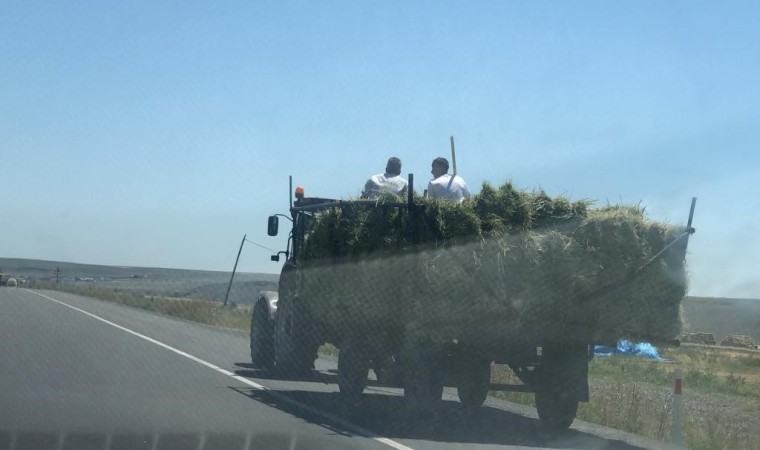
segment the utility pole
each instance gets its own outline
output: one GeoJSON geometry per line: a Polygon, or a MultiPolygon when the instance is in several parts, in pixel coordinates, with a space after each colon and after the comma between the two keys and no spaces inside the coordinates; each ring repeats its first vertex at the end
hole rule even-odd
{"type": "Polygon", "coordinates": [[[247,234],[245,234],[241,242],[240,246],[231,276],[229,284],[226,293],[224,301],[223,306],[227,306],[228,299],[231,287],[234,277],[238,263],[241,252],[246,239],[247,234]]]}
{"type": "Polygon", "coordinates": [[[56,283],[59,283],[60,274],[61,272],[59,267],[56,267],[55,274],[56,283]]]}

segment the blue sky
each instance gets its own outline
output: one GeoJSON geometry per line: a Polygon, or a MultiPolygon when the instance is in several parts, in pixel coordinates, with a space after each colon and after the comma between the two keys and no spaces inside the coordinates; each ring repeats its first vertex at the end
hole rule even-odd
{"type": "MultiPolygon", "coordinates": [[[[432,2],[85,2],[3,1],[0,6],[0,185],[2,196],[0,256],[101,264],[230,270],[242,235],[265,246],[281,249],[285,240],[265,236],[266,216],[287,210],[288,174],[311,195],[346,198],[357,195],[368,177],[380,171],[391,154],[402,158],[404,173],[414,172],[418,191],[426,186],[433,157],[449,154],[449,135],[456,136],[458,170],[475,192],[485,180],[498,184],[510,179],[520,187],[606,202],[643,203],[652,219],[684,224],[692,195],[699,198],[690,250],[691,294],[759,298],[760,202],[753,188],[760,176],[760,34],[756,25],[760,4],[753,2],[432,2]]],[[[246,272],[278,272],[265,250],[247,244],[238,267],[246,272]]]]}

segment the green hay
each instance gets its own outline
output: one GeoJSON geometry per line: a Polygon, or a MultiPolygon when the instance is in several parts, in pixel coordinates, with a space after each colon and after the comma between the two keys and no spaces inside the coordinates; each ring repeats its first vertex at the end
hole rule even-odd
{"type": "MultiPolygon", "coordinates": [[[[662,339],[672,339],[680,333],[680,302],[687,289],[682,249],[673,249],[643,270],[637,271],[683,230],[647,220],[641,208],[622,205],[589,210],[589,202],[550,197],[544,192],[521,192],[508,183],[496,189],[486,182],[480,194],[459,204],[418,199],[424,206],[418,244],[412,244],[413,223],[405,209],[346,204],[319,213],[313,219],[300,260],[299,293],[319,328],[344,333],[370,332],[387,323],[377,332],[402,330],[437,340],[463,339],[475,342],[503,342],[518,338],[544,342],[576,339],[597,342],[635,336],[662,339]]],[[[377,203],[402,200],[387,195],[377,203]]]]}

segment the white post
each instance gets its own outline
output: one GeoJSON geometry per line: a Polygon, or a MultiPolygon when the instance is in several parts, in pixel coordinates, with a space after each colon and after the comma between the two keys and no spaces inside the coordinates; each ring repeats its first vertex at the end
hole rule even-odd
{"type": "Polygon", "coordinates": [[[684,416],[683,411],[682,385],[683,381],[683,376],[681,368],[677,368],[674,372],[674,387],[672,399],[672,416],[671,439],[671,443],[679,448],[683,448],[683,440],[682,433],[684,416]]]}

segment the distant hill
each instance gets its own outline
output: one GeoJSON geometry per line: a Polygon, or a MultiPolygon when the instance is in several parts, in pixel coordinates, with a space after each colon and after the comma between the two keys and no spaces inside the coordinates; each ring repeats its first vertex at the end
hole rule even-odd
{"type": "MultiPolygon", "coordinates": [[[[48,278],[53,277],[56,268],[60,268],[63,277],[72,279],[76,277],[109,278],[127,278],[131,277],[170,278],[182,279],[191,276],[197,276],[202,278],[213,277],[229,277],[230,272],[145,267],[96,265],[76,263],[26,259],[0,258],[0,266],[5,273],[23,277],[48,278]]],[[[239,275],[272,280],[278,280],[278,274],[248,273],[239,272],[239,275]]]]}
{"type": "MultiPolygon", "coordinates": [[[[227,272],[141,267],[97,265],[26,259],[0,258],[0,267],[6,275],[30,281],[54,280],[56,267],[60,269],[60,282],[81,284],[90,283],[106,288],[143,295],[148,295],[193,298],[220,301],[224,300],[231,273],[227,272]]],[[[230,293],[229,301],[244,304],[252,304],[260,290],[277,290],[278,274],[247,273],[237,272],[230,293]]]]}
{"type": "Polygon", "coordinates": [[[756,344],[760,344],[760,300],[701,297],[687,297],[682,303],[684,312],[685,332],[704,332],[713,333],[719,343],[727,334],[743,334],[751,336],[756,344]]]}

